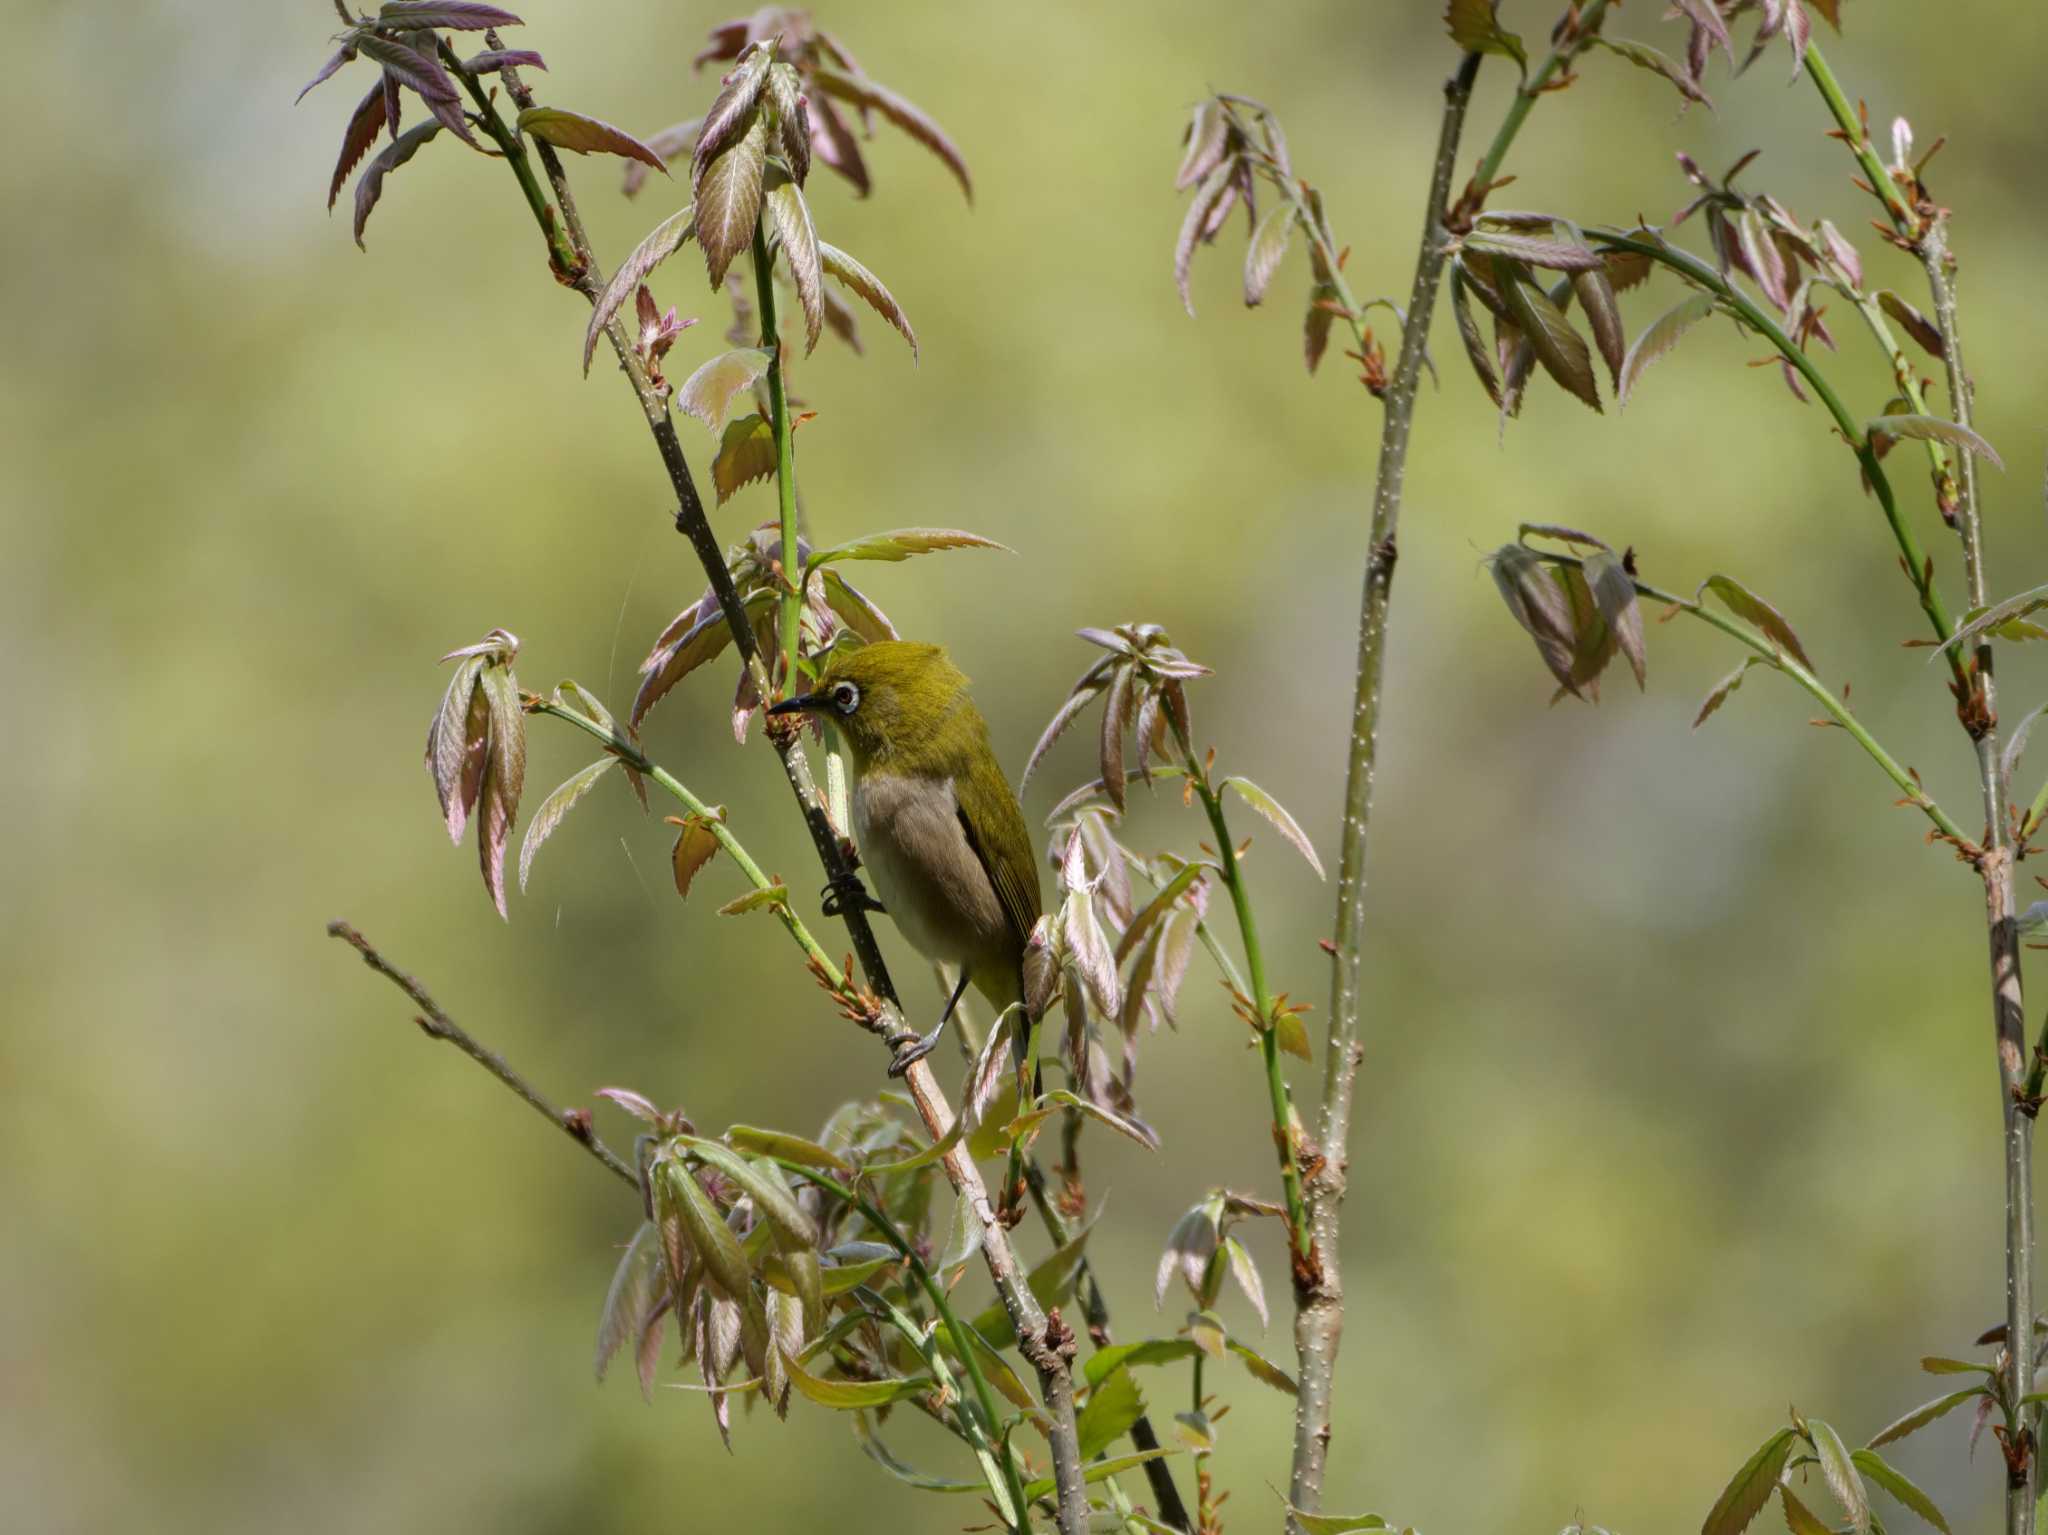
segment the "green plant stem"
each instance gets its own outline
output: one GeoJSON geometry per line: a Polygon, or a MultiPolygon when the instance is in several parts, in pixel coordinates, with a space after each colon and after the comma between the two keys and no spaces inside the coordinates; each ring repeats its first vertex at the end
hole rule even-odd
{"type": "Polygon", "coordinates": [[[1496,177],[1527,116],[1559,70],[1588,45],[1584,41],[1596,32],[1606,8],[1606,0],[1590,0],[1579,9],[1576,24],[1562,23],[1557,44],[1521,83],[1492,141],[1474,172],[1473,181],[1482,186],[1496,177]]]}
{"type": "Polygon", "coordinates": [[[351,925],[339,920],[328,923],[327,932],[352,946],[370,968],[396,985],[421,1011],[415,1021],[429,1037],[451,1043],[588,1152],[602,1165],[637,1191],[640,1186],[637,1173],[594,1133],[587,1112],[561,1110],[549,1101],[498,1053],[484,1046],[444,1012],[419,981],[390,962],[351,925]]]}
{"type": "Polygon", "coordinates": [[[1170,716],[1175,737],[1218,844],[1218,869],[1233,904],[1249,979],[1249,995],[1257,1011],[1260,1048],[1287,1211],[1291,1267],[1298,1275],[1312,1245],[1298,1154],[1299,1122],[1280,1060],[1275,1001],[1266,980],[1262,946],[1248,886],[1243,876],[1222,802],[1178,717],[1170,716]]]}
{"type": "Polygon", "coordinates": [[[802,599],[796,583],[804,578],[799,556],[792,430],[789,418],[783,352],[779,335],[771,258],[762,226],[757,222],[752,244],[762,347],[771,357],[767,375],[776,458],[783,582],[780,604],[780,625],[784,683],[787,688],[796,688],[802,599]]]}
{"type": "MultiPolygon", "coordinates": [[[[1877,344],[1885,352],[1897,390],[1917,414],[1931,414],[1917,371],[1890,327],[1881,305],[1875,298],[1853,286],[1846,273],[1837,269],[1833,285],[1857,310],[1877,344]]],[[[1924,442],[1934,480],[1938,507],[1953,509],[1959,502],[1959,492],[1947,449],[1938,441],[1931,439],[1924,442]]],[[[1967,461],[1971,455],[1962,452],[1959,456],[1967,461]]]]}
{"type": "Polygon", "coordinates": [[[1808,42],[1802,57],[1807,71],[1837,124],[1843,138],[1857,159],[1870,185],[1871,193],[1883,203],[1895,226],[1902,233],[1910,232],[1914,222],[1913,213],[1871,146],[1859,115],[1852,109],[1817,43],[1808,42]]]}

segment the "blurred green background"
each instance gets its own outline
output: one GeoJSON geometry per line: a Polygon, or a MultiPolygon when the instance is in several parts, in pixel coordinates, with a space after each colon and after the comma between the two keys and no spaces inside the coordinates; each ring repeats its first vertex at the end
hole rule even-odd
{"type": "MultiPolygon", "coordinates": [[[[529,686],[573,675],[622,705],[651,636],[701,588],[631,401],[608,371],[576,376],[583,305],[555,287],[508,176],[443,144],[391,180],[362,256],[320,199],[361,66],[291,109],[336,22],[320,2],[213,9],[11,2],[15,151],[0,160],[9,223],[0,651],[26,692],[0,766],[11,823],[1,882],[0,1482],[19,1530],[956,1528],[976,1511],[885,1480],[823,1410],[742,1419],[728,1459],[697,1396],[591,1385],[588,1338],[631,1204],[616,1185],[457,1054],[418,1037],[402,999],[321,932],[345,915],[558,1096],[627,1083],[698,1117],[807,1126],[881,1078],[874,1044],[831,1019],[766,924],[729,926],[669,888],[666,833],[608,787],[552,842],[505,925],[441,830],[418,753],[447,649],[508,625],[529,686]]],[[[1736,657],[1701,625],[1653,626],[1650,690],[1546,708],[1548,682],[1480,564],[1521,518],[1571,521],[1637,547],[1647,576],[1680,589],[1725,568],[1779,602],[1821,666],[1966,825],[1977,821],[1969,764],[1879,521],[1838,443],[1725,326],[1702,331],[1649,376],[1626,419],[1596,417],[1543,383],[1504,441],[1441,321],[1409,481],[1372,870],[1370,1016],[1345,1252],[1351,1303],[1329,1506],[1379,1509],[1432,1531],[1553,1529],[1578,1512],[1628,1533],[1691,1527],[1789,1401],[1859,1438],[1928,1395],[1915,1358],[1955,1350],[2002,1314],[1997,1110],[1976,887],[1788,685],[1760,676],[1698,735],[1691,711],[1736,657]]],[[[871,321],[865,360],[827,346],[800,374],[804,495],[823,537],[916,523],[970,526],[1016,548],[870,569],[862,582],[908,632],[951,642],[1014,769],[1088,654],[1075,626],[1145,618],[1219,670],[1196,690],[1198,736],[1290,804],[1333,865],[1369,479],[1381,417],[1336,358],[1313,383],[1299,366],[1300,252],[1261,312],[1240,307],[1238,229],[1199,259],[1193,322],[1169,278],[1182,113],[1211,85],[1273,102],[1347,241],[1357,290],[1405,295],[1448,48],[1433,4],[1114,8],[841,4],[824,13],[870,69],[948,125],[976,172],[973,209],[921,150],[885,134],[870,202],[814,182],[821,228],[884,275],[918,326],[921,364],[871,321]]],[[[2038,120],[2024,111],[2045,40],[2039,9],[2012,1],[1955,9],[1853,5],[1831,55],[1850,92],[1952,140],[1931,174],[1955,219],[1981,424],[2010,467],[1986,478],[1997,591],[2042,580],[2038,120]]],[[[1679,206],[1678,146],[1712,169],[1765,145],[1746,183],[1856,231],[1869,213],[1782,50],[1682,119],[1669,87],[1606,56],[1528,125],[1504,202],[1618,221],[1679,206]]],[[[1180,1033],[1149,1045],[1139,1086],[1165,1153],[1097,1144],[1088,1177],[1111,1211],[1096,1247],[1125,1336],[1153,1327],[1151,1263],[1176,1212],[1219,1181],[1272,1192],[1261,1092],[1240,1025],[1198,974],[1180,1033]]],[[[713,83],[687,66],[717,8],[532,0],[520,42],[548,55],[542,97],[647,132],[702,109],[713,83]]],[[[723,666],[655,714],[649,748],[733,818],[762,861],[807,888],[813,862],[764,750],[731,744],[723,666]]],[[[1325,1004],[1330,890],[1269,835],[1253,852],[1277,984],[1325,1004]]],[[[1287,1404],[1232,1371],[1217,1466],[1234,1528],[1273,1528],[1287,1460],[1287,1404]]],[[[1959,1415],[1898,1455],[1964,1529],[1992,1518],[1997,1453],[1959,1415]]],[[[574,165],[601,252],[614,262],[676,199],[618,200],[614,165],[574,165]]],[[[707,322],[677,352],[680,377],[726,323],[686,252],[656,288],[707,322]]],[[[1873,414],[1890,392],[1872,349],[1837,315],[1845,394],[1873,414]]],[[[1907,453],[1896,477],[1953,593],[1959,564],[1907,453]]],[[[1194,820],[1166,796],[1131,820],[1141,846],[1192,843],[1194,820]]],[[[529,807],[586,749],[538,732],[529,807]]],[[[1511,72],[1488,64],[1464,162],[1499,122],[1511,72]]],[[[2005,663],[2009,718],[2048,695],[2036,658],[2005,663]]],[[[1072,743],[1031,797],[1034,811],[1089,770],[1072,743]]],[[[716,515],[734,538],[773,506],[758,486],[716,515]]],[[[1616,29],[1677,50],[1681,36],[1632,5],[1616,29]]],[[[1916,294],[1918,271],[1868,239],[1867,266],[1916,294]]],[[[1624,301],[1632,329],[1675,300],[1663,284],[1624,301]]],[[[1510,0],[1508,22],[1539,38],[1555,8],[1510,0]]],[[[1274,1232],[1253,1231],[1272,1294],[1286,1288],[1274,1232]]],[[[941,1447],[903,1428],[904,1449],[951,1473],[941,1447]]]]}

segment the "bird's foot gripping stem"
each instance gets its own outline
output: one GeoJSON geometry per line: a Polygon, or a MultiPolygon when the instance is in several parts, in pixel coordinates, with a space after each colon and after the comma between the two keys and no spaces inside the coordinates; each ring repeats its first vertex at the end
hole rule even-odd
{"type": "Polygon", "coordinates": [[[888,1069],[888,1075],[893,1078],[903,1076],[912,1065],[928,1056],[937,1045],[971,979],[970,972],[963,966],[960,979],[950,996],[939,1022],[930,1033],[920,1036],[906,1030],[884,1041],[897,1052],[888,1069]]]}
{"type": "Polygon", "coordinates": [[[821,910],[826,917],[839,917],[855,912],[885,912],[885,907],[868,892],[857,873],[849,870],[826,884],[821,891],[821,910]]]}

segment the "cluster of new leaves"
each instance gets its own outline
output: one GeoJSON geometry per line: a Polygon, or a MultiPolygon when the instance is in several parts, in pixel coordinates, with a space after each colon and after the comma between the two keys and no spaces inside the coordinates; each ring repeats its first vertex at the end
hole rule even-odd
{"type": "Polygon", "coordinates": [[[425,758],[451,840],[459,843],[470,817],[476,814],[478,852],[485,886],[501,916],[506,915],[503,861],[524,785],[526,760],[525,717],[512,665],[520,646],[517,637],[498,628],[476,644],[453,651],[440,659],[458,663],[428,730],[425,758]]]}
{"type": "MultiPolygon", "coordinates": [[[[851,184],[862,197],[872,188],[860,142],[872,138],[874,119],[879,115],[931,151],[947,166],[971,201],[971,179],[964,158],[933,118],[896,92],[870,78],[839,39],[815,24],[807,11],[768,6],[750,16],[723,23],[710,31],[709,46],[692,60],[695,68],[711,61],[732,61],[756,46],[768,46],[793,72],[797,88],[807,105],[808,154],[851,184]],[[848,114],[860,125],[858,138],[847,121],[848,114]]],[[[705,118],[692,118],[660,131],[651,142],[671,158],[698,143],[705,118]]],[[[631,196],[644,182],[645,174],[629,166],[625,190],[631,196]]]]}
{"type": "MultiPolygon", "coordinates": [[[[1880,1447],[1902,1439],[1967,1402],[1977,1400],[1979,1429],[1999,1405],[2000,1377],[1993,1367],[1933,1356],[1922,1360],[1923,1369],[1936,1375],[1982,1374],[1986,1380],[1922,1405],[1877,1433],[1866,1446],[1851,1451],[1836,1428],[1823,1420],[1795,1415],[1767,1438],[1732,1477],[1702,1525],[1702,1535],[1740,1535],[1775,1497],[1786,1525],[1793,1535],[1829,1535],[1841,1528],[1867,1535],[1885,1529],[1872,1494],[1878,1490],[1942,1535],[1950,1535],[1950,1524],[1928,1494],[1878,1452],[1880,1447]],[[1839,1508],[1843,1525],[1823,1517],[1813,1506],[1824,1496],[1839,1508]]],[[[2011,1447],[2005,1423],[1996,1427],[2011,1463],[2028,1452],[2011,1447]]],[[[2006,1422],[2016,1422],[2021,1414],[2011,1413],[2006,1422]]],[[[1985,1338],[2002,1337],[2002,1327],[1985,1338]]]]}
{"type": "MultiPolygon", "coordinates": [[[[355,193],[354,235],[359,245],[388,173],[404,165],[443,129],[481,151],[463,108],[459,82],[474,89],[479,78],[519,67],[546,68],[538,52],[501,49],[493,36],[487,49],[463,60],[440,33],[488,31],[521,23],[517,14],[471,0],[388,0],[375,16],[359,17],[337,40],[336,50],[302,91],[299,98],[359,57],[379,66],[380,76],[352,112],[330,183],[327,206],[332,207],[344,182],[381,134],[388,133],[392,142],[363,168],[355,193]],[[421,100],[432,120],[400,132],[403,96],[407,91],[421,100]]],[[[621,155],[665,171],[661,158],[639,140],[599,120],[558,108],[536,107],[520,114],[517,130],[580,154],[595,151],[621,155]]]]}
{"type": "Polygon", "coordinates": [[[1174,249],[1174,274],[1180,296],[1190,315],[1194,314],[1189,286],[1192,261],[1198,246],[1214,243],[1235,207],[1244,206],[1248,239],[1242,277],[1244,302],[1248,307],[1260,305],[1298,233],[1307,243],[1312,275],[1303,328],[1304,361],[1310,374],[1315,373],[1326,350],[1333,323],[1342,318],[1357,338],[1357,350],[1348,354],[1360,365],[1362,382],[1377,396],[1387,385],[1384,352],[1363,323],[1365,312],[1377,306],[1400,311],[1384,298],[1354,306],[1340,275],[1348,250],[1339,248],[1327,221],[1321,192],[1293,170],[1282,125],[1269,107],[1249,97],[1221,92],[1196,105],[1184,136],[1184,153],[1176,177],[1176,191],[1193,191],[1174,249]],[[1278,201],[1261,216],[1257,202],[1262,182],[1277,194],[1278,201]]]}

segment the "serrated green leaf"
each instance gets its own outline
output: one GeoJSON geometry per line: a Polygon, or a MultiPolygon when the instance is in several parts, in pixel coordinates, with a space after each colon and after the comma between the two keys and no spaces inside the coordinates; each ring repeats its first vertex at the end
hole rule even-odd
{"type": "Polygon", "coordinates": [[[657,1211],[665,1219],[672,1214],[688,1233],[692,1246],[702,1259],[708,1276],[729,1299],[753,1298],[750,1267],[739,1240],[716,1205],[681,1159],[669,1158],[658,1163],[655,1180],[657,1211]]]}
{"type": "Polygon", "coordinates": [[[1863,1448],[1853,1452],[1851,1458],[1856,1470],[1930,1525],[1945,1535],[1950,1535],[1950,1527],[1939,1508],[1926,1493],[1871,1448],[1863,1448]]]}
{"type": "Polygon", "coordinates": [[[738,1151],[772,1157],[850,1176],[856,1170],[854,1164],[823,1145],[785,1132],[735,1123],[726,1133],[725,1140],[738,1151]]]}
{"type": "MultiPolygon", "coordinates": [[[[1175,1450],[1162,1448],[1090,1463],[1083,1467],[1083,1483],[1093,1484],[1179,1452],[1175,1450]]],[[[1025,1487],[1025,1496],[1030,1502],[1053,1495],[1056,1488],[1055,1478],[1048,1476],[1029,1481],[1025,1487]]]]}
{"type": "Polygon", "coordinates": [[[1497,22],[1495,0],[1448,0],[1446,11],[1447,28],[1455,44],[1466,52],[1499,54],[1511,57],[1526,70],[1527,60],[1521,40],[1517,35],[1503,31],[1497,22]]]}
{"type": "Polygon", "coordinates": [[[1713,593],[1735,614],[1753,624],[1802,666],[1811,671],[1812,664],[1791,626],[1775,608],[1732,577],[1716,573],[1701,584],[1699,591],[1713,593]]]}
{"type": "Polygon", "coordinates": [[[540,847],[573,807],[620,759],[608,755],[586,766],[554,789],[536,810],[523,840],[519,863],[519,885],[522,892],[526,890],[533,860],[540,847]]]}
{"type": "Polygon", "coordinates": [[[1144,1401],[1135,1379],[1128,1369],[1118,1369],[1091,1390],[1087,1401],[1077,1415],[1076,1428],[1080,1455],[1083,1461],[1092,1460],[1125,1434],[1144,1412],[1144,1401]]]}
{"type": "Polygon", "coordinates": [[[1752,1454],[1727,1485],[1703,1524],[1701,1535],[1741,1535],[1770,1497],[1797,1441],[1796,1432],[1788,1426],[1777,1430],[1752,1454]]]}
{"type": "Polygon", "coordinates": [[[786,1350],[782,1356],[791,1384],[799,1394],[822,1406],[841,1411],[853,1411],[876,1408],[908,1398],[927,1395],[936,1390],[936,1382],[928,1375],[873,1381],[854,1381],[821,1377],[810,1373],[786,1350]]]}
{"type": "Polygon", "coordinates": [[[881,280],[851,254],[820,240],[818,250],[823,270],[863,300],[904,337],[915,357],[919,347],[905,311],[881,280]]]}
{"type": "Polygon", "coordinates": [[[676,392],[676,407],[702,421],[714,433],[724,432],[735,400],[743,397],[751,399],[754,384],[767,373],[773,360],[769,352],[756,348],[740,348],[715,356],[699,366],[676,392]]]}
{"type": "Polygon", "coordinates": [[[627,1341],[637,1339],[665,1279],[658,1228],[652,1221],[643,1221],[622,1255],[611,1282],[602,1309],[595,1349],[595,1375],[601,1382],[613,1357],[627,1341]]]}
{"type": "Polygon", "coordinates": [[[781,180],[765,193],[764,208],[780,239],[780,246],[794,282],[805,318],[806,356],[815,349],[825,317],[822,289],[823,273],[820,250],[809,207],[799,186],[792,180],[781,180]]]}
{"type": "Polygon", "coordinates": [[[809,560],[805,570],[815,570],[830,563],[849,560],[900,562],[920,554],[963,548],[979,548],[1014,553],[1009,547],[986,537],[960,530],[933,528],[903,528],[869,535],[814,553],[809,560]]]}
{"type": "Polygon", "coordinates": [[[1353,1532],[1387,1530],[1392,1528],[1384,1518],[1376,1514],[1352,1515],[1333,1515],[1309,1513],[1289,1503],[1287,1509],[1289,1516],[1306,1535],[1355,1535],[1353,1532]]]}
{"type": "Polygon", "coordinates": [[[583,369],[587,376],[597,340],[610,320],[634,295],[641,282],[695,232],[695,204],[686,204],[647,235],[614,274],[596,302],[587,325],[583,349],[583,369]]]}
{"type": "Polygon", "coordinates": [[[1653,362],[1670,352],[1686,331],[1713,312],[1715,301],[1711,295],[1701,293],[1688,296],[1639,334],[1624,359],[1617,387],[1617,403],[1625,408],[1644,370],[1653,362]]]}
{"type": "Polygon", "coordinates": [[[1777,1490],[1781,1499],[1787,1526],[1792,1535],[1834,1535],[1832,1528],[1800,1500],[1790,1487],[1781,1484],[1777,1490]]]}
{"type": "Polygon", "coordinates": [[[1925,1373],[1940,1375],[1978,1373],[1990,1378],[1997,1373],[1991,1366],[1982,1363],[1941,1356],[1923,1356],[1919,1365],[1925,1373]]]}
{"type": "Polygon", "coordinates": [[[1164,1338],[1114,1345],[1098,1350],[1084,1363],[1083,1372],[1086,1383],[1091,1386],[1098,1385],[1114,1371],[1122,1368],[1149,1365],[1162,1365],[1191,1357],[1198,1352],[1197,1346],[1187,1338],[1164,1338]]]}
{"type": "Polygon", "coordinates": [[[1867,1495],[1850,1453],[1835,1429],[1823,1420],[1809,1419],[1806,1426],[1809,1439],[1815,1450],[1823,1476],[1834,1496],[1841,1505],[1857,1535],[1869,1535],[1871,1524],[1867,1495]]]}
{"type": "Polygon", "coordinates": [[[2007,625],[2048,607],[2048,584],[2018,594],[1993,605],[1962,624],[1941,649],[1945,651],[1960,646],[1972,645],[1982,636],[1995,633],[2007,625]]]}
{"type": "Polygon", "coordinates": [[[1261,220],[1248,244],[1243,275],[1244,300],[1247,307],[1254,307],[1261,302],[1288,248],[1299,217],[1292,203],[1280,202],[1268,211],[1261,220]]]}
{"type": "Polygon", "coordinates": [[[1283,1370],[1239,1340],[1232,1338],[1225,1343],[1226,1350],[1240,1359],[1254,1378],[1286,1395],[1299,1396],[1298,1383],[1283,1370]]]}
{"type": "Polygon", "coordinates": [[[1865,430],[1868,435],[1937,441],[1978,455],[2002,470],[2002,460],[1988,442],[1972,429],[1942,417],[1907,413],[1882,415],[1866,423],[1865,430]]]}
{"type": "Polygon", "coordinates": [[[1729,695],[1739,689],[1749,669],[1755,666],[1771,664],[1756,656],[1748,656],[1733,671],[1726,676],[1707,694],[1695,716],[1692,728],[1696,729],[1721,707],[1729,695]]]}
{"type": "Polygon", "coordinates": [[[1235,792],[1279,830],[1282,835],[1310,864],[1320,879],[1326,877],[1312,844],[1290,813],[1273,797],[1248,779],[1233,775],[1223,780],[1223,786],[1235,792]]]}
{"type": "Polygon", "coordinates": [[[1668,81],[1687,99],[1713,108],[1713,102],[1683,68],[1656,49],[1636,42],[1607,38],[1595,35],[1591,42],[1668,81]]]}
{"type": "Polygon", "coordinates": [[[1984,1387],[1973,1387],[1957,1391],[1924,1404],[1905,1414],[1882,1430],[1869,1441],[1869,1447],[1873,1448],[1900,1440],[1944,1416],[1962,1404],[1985,1395],[1984,1387]]]}
{"type": "Polygon", "coordinates": [[[757,412],[729,422],[723,434],[719,451],[713,462],[712,475],[721,505],[746,484],[773,476],[777,469],[775,441],[771,424],[757,412]]]}
{"type": "Polygon", "coordinates": [[[1572,327],[1563,311],[1550,295],[1525,277],[1503,264],[1503,297],[1543,369],[1562,387],[1597,412],[1602,409],[1587,344],[1572,327]]]}
{"type": "Polygon", "coordinates": [[[782,908],[788,906],[788,891],[780,882],[764,887],[757,887],[719,908],[719,915],[741,915],[768,907],[782,908]]]}
{"type": "Polygon", "coordinates": [[[674,1140],[701,1161],[715,1168],[753,1199],[756,1210],[796,1242],[807,1248],[815,1248],[820,1237],[815,1222],[797,1203],[773,1165],[757,1164],[716,1140],[683,1135],[674,1140]]]}

